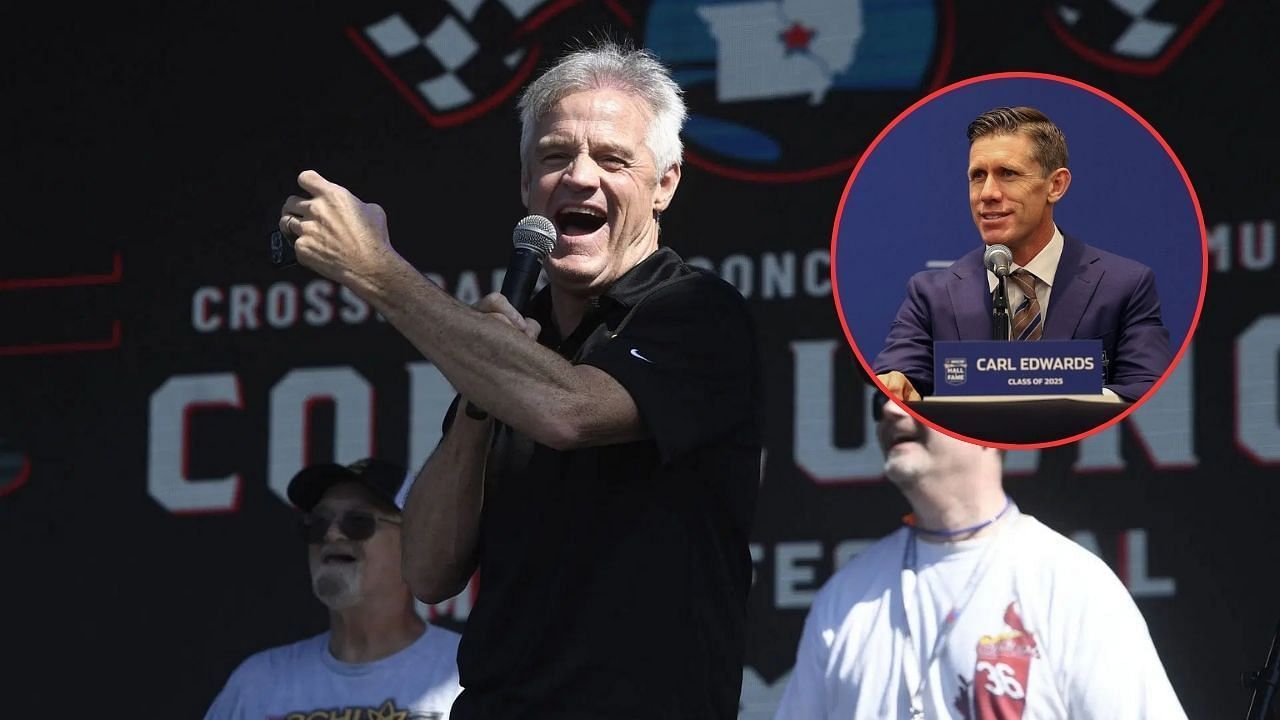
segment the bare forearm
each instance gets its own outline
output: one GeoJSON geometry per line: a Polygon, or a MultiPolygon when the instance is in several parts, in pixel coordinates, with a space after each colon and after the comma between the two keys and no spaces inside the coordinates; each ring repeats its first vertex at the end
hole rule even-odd
{"type": "Polygon", "coordinates": [[[619,416],[600,406],[591,376],[504,322],[492,322],[481,313],[460,303],[430,283],[405,262],[390,263],[379,275],[352,288],[369,302],[436,366],[462,395],[506,423],[545,445],[560,446],[577,435],[583,425],[596,426],[601,436],[607,438],[630,429],[610,428],[610,418],[619,416]]]}
{"type": "Polygon", "coordinates": [[[416,597],[428,603],[441,602],[456,594],[464,587],[477,565],[475,556],[481,511],[483,507],[485,463],[493,421],[476,421],[459,412],[449,432],[419,473],[408,495],[403,512],[402,541],[402,572],[416,597]]]}
{"type": "MultiPolygon", "coordinates": [[[[485,315],[454,300],[428,281],[390,247],[384,210],[375,204],[363,203],[347,189],[329,181],[313,170],[304,170],[298,177],[299,186],[312,197],[289,196],[282,208],[281,230],[296,237],[294,248],[301,263],[357,293],[372,305],[445,374],[457,389],[504,422],[539,441],[557,445],[576,441],[578,418],[590,409],[599,386],[581,382],[581,372],[555,353],[545,349],[505,323],[490,321],[485,315]]],[[[588,423],[593,430],[611,431],[610,427],[628,419],[604,414],[604,421],[588,423]]]]}

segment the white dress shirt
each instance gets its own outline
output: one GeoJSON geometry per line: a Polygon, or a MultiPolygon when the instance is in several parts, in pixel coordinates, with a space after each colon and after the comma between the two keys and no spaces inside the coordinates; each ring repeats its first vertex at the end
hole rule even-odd
{"type": "MultiPolygon", "coordinates": [[[[1024,267],[1014,262],[1011,266],[1011,272],[1024,268],[1036,277],[1035,290],[1040,309],[1041,324],[1047,323],[1047,310],[1057,268],[1062,254],[1064,242],[1062,234],[1055,224],[1054,233],[1048,244],[1029,262],[1024,267]]],[[[1010,327],[1012,327],[1013,315],[1024,299],[1024,294],[1017,283],[1007,281],[1006,286],[1010,312],[1010,327]]],[[[997,276],[987,269],[989,292],[994,292],[998,283],[997,276]]]]}

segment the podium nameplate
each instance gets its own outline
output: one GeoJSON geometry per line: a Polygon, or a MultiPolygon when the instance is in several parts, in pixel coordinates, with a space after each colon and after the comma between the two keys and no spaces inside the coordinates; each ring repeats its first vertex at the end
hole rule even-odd
{"type": "Polygon", "coordinates": [[[1101,393],[1103,382],[1102,345],[1100,340],[1036,341],[940,341],[934,343],[934,396],[1000,395],[1089,395],[1101,393]]]}

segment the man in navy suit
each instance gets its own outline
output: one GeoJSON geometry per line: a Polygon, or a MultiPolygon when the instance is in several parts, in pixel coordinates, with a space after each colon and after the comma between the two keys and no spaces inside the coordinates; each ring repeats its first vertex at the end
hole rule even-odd
{"type": "Polygon", "coordinates": [[[1172,360],[1168,331],[1162,323],[1153,272],[1143,264],[1097,249],[1061,232],[1053,220],[1053,207],[1064,197],[1071,182],[1064,133],[1041,112],[1030,107],[1000,107],[982,114],[969,125],[969,195],[972,216],[984,243],[946,269],[921,271],[909,279],[907,296],[894,321],[885,345],[872,366],[890,394],[902,400],[917,400],[933,391],[933,341],[991,339],[994,276],[983,263],[985,246],[1004,244],[1013,254],[1012,275],[1007,283],[1012,340],[1065,339],[1101,339],[1103,347],[1104,390],[1130,402],[1139,398],[1159,379],[1172,360]]]}

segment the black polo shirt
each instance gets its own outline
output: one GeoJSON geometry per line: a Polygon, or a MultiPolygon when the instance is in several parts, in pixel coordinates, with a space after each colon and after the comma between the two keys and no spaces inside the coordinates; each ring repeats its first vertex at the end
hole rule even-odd
{"type": "Polygon", "coordinates": [[[491,457],[479,539],[479,592],[458,652],[461,683],[465,689],[451,710],[454,720],[545,718],[737,718],[742,675],[746,602],[751,576],[748,542],[760,472],[760,374],[754,325],[738,290],[709,272],[686,265],[675,252],[663,247],[617,280],[568,338],[560,338],[551,319],[550,296],[544,291],[532,300],[528,314],[542,324],[541,342],[575,363],[596,366],[616,379],[633,397],[651,438],[638,442],[558,452],[502,427],[491,457]]]}

